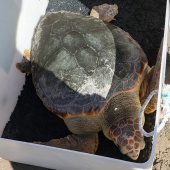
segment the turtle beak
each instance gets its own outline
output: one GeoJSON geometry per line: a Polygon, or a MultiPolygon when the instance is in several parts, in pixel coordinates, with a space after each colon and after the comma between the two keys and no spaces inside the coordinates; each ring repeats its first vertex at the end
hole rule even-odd
{"type": "Polygon", "coordinates": [[[137,160],[139,156],[140,152],[140,150],[134,150],[130,152],[126,154],[126,155],[132,159],[133,160],[137,160]]]}

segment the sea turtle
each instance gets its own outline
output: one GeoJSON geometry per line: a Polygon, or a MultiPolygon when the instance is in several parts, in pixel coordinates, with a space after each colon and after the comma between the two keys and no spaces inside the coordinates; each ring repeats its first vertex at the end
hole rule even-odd
{"type": "MultiPolygon", "coordinates": [[[[46,107],[55,114],[62,118],[72,134],[64,138],[58,139],[54,139],[48,142],[36,142],[41,144],[79,151],[90,153],[95,153],[98,146],[98,132],[102,130],[105,136],[114,142],[119,147],[121,152],[135,161],[138,157],[141,149],[145,148],[145,144],[143,136],[139,129],[139,115],[141,106],[150,92],[154,89],[158,88],[159,71],[161,54],[158,57],[158,61],[156,66],[151,68],[148,65],[147,58],[144,52],[138,43],[127,33],[118,27],[108,23],[113,16],[117,14],[117,5],[105,5],[93,8],[91,16],[85,16],[76,13],[63,11],[46,13],[39,23],[34,35],[30,54],[26,50],[26,55],[21,63],[17,63],[17,68],[21,71],[27,73],[31,71],[32,75],[32,79],[38,95],[46,107]],[[93,15],[103,19],[103,20],[93,17],[93,15]],[[27,60],[30,55],[30,61],[27,60]]],[[[145,110],[146,114],[154,111],[156,107],[156,95],[151,101],[145,110]]]]}

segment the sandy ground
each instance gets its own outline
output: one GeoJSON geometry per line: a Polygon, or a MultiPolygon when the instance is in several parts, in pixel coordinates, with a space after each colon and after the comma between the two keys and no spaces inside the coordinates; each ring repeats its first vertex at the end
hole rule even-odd
{"type": "Polygon", "coordinates": [[[161,132],[159,133],[157,141],[157,146],[155,152],[155,157],[153,166],[153,170],[170,170],[170,134],[169,136],[170,128],[170,124],[167,124],[161,132]]]}
{"type": "MultiPolygon", "coordinates": [[[[112,3],[118,3],[119,9],[119,14],[115,23],[126,31],[130,33],[140,44],[149,58],[149,64],[151,65],[155,64],[155,57],[159,47],[159,43],[162,37],[164,21],[163,21],[165,5],[159,0],[154,1],[150,0],[144,4],[142,0],[140,0],[135,4],[133,0],[127,1],[116,0],[112,3]],[[159,8],[159,4],[161,4],[161,9],[159,8]],[[148,22],[147,19],[149,18],[151,19],[148,22]],[[159,14],[158,17],[154,14],[159,14]],[[159,18],[162,17],[162,20],[159,18]]],[[[159,133],[157,141],[157,146],[155,152],[155,156],[153,168],[155,170],[170,170],[170,134],[169,132],[170,128],[170,124],[167,124],[163,130],[159,133]]],[[[34,128],[32,125],[32,119],[28,125],[27,123],[25,128],[17,126],[19,124],[23,126],[25,122],[19,120],[23,120],[21,115],[16,116],[17,111],[12,116],[20,118],[16,122],[9,124],[8,125],[6,138],[11,138],[16,140],[27,141],[29,142],[37,140],[39,134],[35,136],[30,136],[34,128]],[[30,127],[28,133],[27,131],[28,136],[25,136],[25,131],[26,127],[30,127]],[[18,132],[21,134],[17,134],[16,131],[18,132]]],[[[0,170],[43,170],[44,168],[37,167],[11,162],[1,159],[0,162],[0,170]]],[[[69,0],[68,2],[75,2],[70,5],[70,8],[74,11],[78,9],[81,13],[86,14],[90,7],[96,3],[109,2],[109,0],[103,1],[105,0],[98,0],[89,3],[89,1],[84,1],[69,0]],[[85,6],[83,5],[80,9],[79,5],[81,6],[83,1],[85,6]]],[[[29,82],[24,91],[20,100],[19,108],[22,104],[22,100],[26,100],[27,96],[23,97],[24,95],[29,93],[33,91],[33,87],[30,88],[30,77],[27,81],[29,82]]],[[[47,10],[53,11],[59,8],[63,8],[63,6],[57,5],[57,0],[51,0],[51,4],[49,6],[47,10]]],[[[64,5],[64,9],[68,3],[67,0],[63,0],[63,2],[66,2],[64,5]]],[[[31,118],[36,119],[31,115],[27,114],[27,118],[31,118]]],[[[64,133],[57,135],[61,136],[68,131],[66,130],[60,133],[64,133]]],[[[30,95],[30,100],[34,100],[33,98],[35,95],[30,95]]],[[[35,98],[35,103],[39,104],[39,100],[35,98]]],[[[144,151],[143,153],[144,157],[140,157],[142,158],[147,157],[144,151]]],[[[167,76],[167,81],[169,81],[170,74],[169,77],[167,76]]],[[[108,145],[107,140],[104,146],[108,145]]],[[[28,108],[24,108],[24,111],[28,110],[28,108]]],[[[44,129],[48,129],[46,124],[44,129]]],[[[40,124],[44,124],[43,120],[40,124]]],[[[167,70],[167,75],[170,73],[167,70]]],[[[127,158],[122,157],[123,160],[127,158]]],[[[170,68],[170,62],[169,64],[169,70],[170,68]]],[[[40,129],[36,129],[37,132],[40,129]]],[[[62,128],[64,126],[61,124],[62,128]]],[[[45,138],[47,136],[44,134],[45,138]]],[[[21,112],[23,112],[22,108],[21,112]]],[[[122,156],[120,153],[120,157],[122,156]]],[[[34,123],[37,124],[37,122],[34,123]]],[[[149,148],[149,146],[146,147],[149,148]]]]}

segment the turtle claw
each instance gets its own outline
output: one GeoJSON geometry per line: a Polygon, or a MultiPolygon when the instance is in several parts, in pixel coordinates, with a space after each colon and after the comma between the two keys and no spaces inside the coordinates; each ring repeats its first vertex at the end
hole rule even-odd
{"type": "Polygon", "coordinates": [[[26,49],[24,51],[24,56],[22,57],[26,58],[29,62],[30,60],[30,50],[26,49]]]}

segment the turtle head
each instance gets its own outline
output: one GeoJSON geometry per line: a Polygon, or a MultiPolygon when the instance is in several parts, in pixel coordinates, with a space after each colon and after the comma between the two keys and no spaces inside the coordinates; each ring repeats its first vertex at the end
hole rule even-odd
{"type": "Polygon", "coordinates": [[[144,149],[145,145],[144,139],[142,134],[139,129],[139,120],[137,117],[136,119],[130,118],[125,118],[123,119],[122,119],[118,122],[116,124],[112,125],[109,132],[110,138],[119,148],[121,152],[121,153],[125,154],[132,159],[135,160],[138,158],[140,151],[140,150],[144,149]]]}

